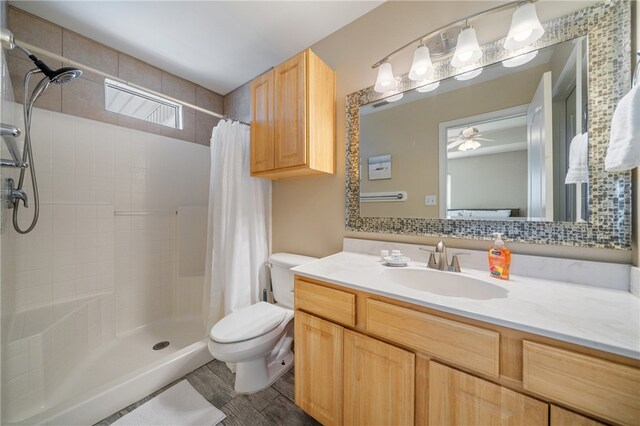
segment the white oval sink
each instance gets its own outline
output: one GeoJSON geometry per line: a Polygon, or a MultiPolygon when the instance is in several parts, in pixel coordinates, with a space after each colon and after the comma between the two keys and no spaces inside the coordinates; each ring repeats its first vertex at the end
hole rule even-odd
{"type": "Polygon", "coordinates": [[[483,300],[507,297],[508,290],[481,280],[458,273],[437,271],[428,269],[387,269],[382,272],[382,276],[391,283],[412,289],[449,297],[456,297],[483,300]]]}

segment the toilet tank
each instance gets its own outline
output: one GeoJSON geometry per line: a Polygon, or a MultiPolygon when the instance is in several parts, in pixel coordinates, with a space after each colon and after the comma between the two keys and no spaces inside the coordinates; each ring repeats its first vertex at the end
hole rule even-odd
{"type": "Polygon", "coordinates": [[[317,258],[288,253],[275,253],[270,256],[269,260],[271,271],[271,279],[274,298],[276,302],[289,308],[293,309],[294,305],[294,298],[293,294],[294,284],[294,274],[290,269],[312,261],[317,260],[317,258]]]}

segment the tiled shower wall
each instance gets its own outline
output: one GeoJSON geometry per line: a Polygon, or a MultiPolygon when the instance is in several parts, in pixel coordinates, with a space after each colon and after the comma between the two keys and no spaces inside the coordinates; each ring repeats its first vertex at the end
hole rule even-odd
{"type": "MultiPolygon", "coordinates": [[[[2,255],[13,256],[17,279],[12,292],[17,312],[115,290],[119,330],[125,330],[176,313],[175,286],[179,275],[204,275],[204,246],[196,235],[204,235],[208,197],[209,151],[205,146],[36,108],[32,126],[34,158],[39,184],[41,208],[39,224],[31,233],[15,238],[15,252],[2,255]],[[179,255],[196,263],[178,269],[178,246],[185,250],[179,255]],[[178,221],[177,211],[188,206],[191,219],[178,221]]],[[[21,209],[20,216],[25,225],[31,217],[32,209],[21,209]]],[[[31,188],[28,179],[25,188],[31,188]]]]}
{"type": "MultiPolygon", "coordinates": [[[[147,88],[218,113],[223,114],[223,99],[221,95],[145,63],[137,59],[11,6],[9,10],[8,22],[9,28],[17,39],[147,88]]],[[[38,106],[45,109],[157,134],[208,146],[212,129],[219,120],[208,115],[185,108],[183,110],[183,130],[174,129],[118,114],[105,110],[103,78],[86,71],[81,78],[64,85],[52,85],[38,102],[38,106]]],[[[22,53],[15,49],[8,53],[8,63],[17,102],[22,102],[23,94],[23,79],[26,72],[34,66],[22,53]]],[[[62,63],[41,57],[52,68],[62,67],[62,63]]]]}
{"type": "MultiPolygon", "coordinates": [[[[202,316],[209,174],[209,150],[206,146],[41,109],[35,109],[32,123],[34,161],[39,182],[41,208],[39,221],[33,232],[18,236],[10,225],[10,210],[3,209],[3,264],[11,267],[13,279],[2,279],[2,297],[13,312],[3,311],[3,401],[21,414],[39,407],[73,365],[87,353],[113,337],[149,323],[173,317],[202,316]]],[[[23,228],[30,220],[33,209],[20,209],[23,228]]],[[[31,182],[27,178],[25,186],[31,195],[31,182]]],[[[11,107],[17,113],[22,106],[14,103],[11,107]]]]}

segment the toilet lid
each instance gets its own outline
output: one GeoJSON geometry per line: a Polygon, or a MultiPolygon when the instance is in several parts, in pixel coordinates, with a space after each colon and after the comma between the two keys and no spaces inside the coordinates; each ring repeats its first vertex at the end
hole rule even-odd
{"type": "Polygon", "coordinates": [[[228,315],[214,325],[210,333],[210,338],[215,341],[221,343],[230,343],[239,342],[255,338],[265,334],[271,331],[281,324],[287,314],[286,310],[266,302],[260,302],[253,305],[243,308],[228,315]]]}

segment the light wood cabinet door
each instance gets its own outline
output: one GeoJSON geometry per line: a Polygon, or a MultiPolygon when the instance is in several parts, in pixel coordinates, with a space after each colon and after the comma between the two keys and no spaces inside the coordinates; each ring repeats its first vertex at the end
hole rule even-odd
{"type": "Polygon", "coordinates": [[[344,334],[344,425],[392,425],[397,426],[414,424],[414,387],[415,355],[406,351],[357,333],[345,329],[344,334]]]}
{"type": "Polygon", "coordinates": [[[604,426],[604,424],[589,418],[559,407],[551,404],[550,411],[550,426],[604,426]]]}
{"type": "Polygon", "coordinates": [[[429,371],[429,424],[434,426],[447,425],[451,426],[460,425],[498,425],[502,426],[521,425],[533,426],[538,425],[548,425],[548,417],[549,409],[547,404],[500,386],[431,361],[429,371]]]}
{"type": "Polygon", "coordinates": [[[326,426],[342,424],[342,405],[343,401],[342,383],[343,361],[343,328],[337,325],[296,310],[294,323],[295,331],[295,401],[298,406],[326,426]]]}
{"type": "Polygon", "coordinates": [[[255,173],[274,169],[274,140],[275,136],[274,109],[274,70],[270,71],[255,79],[250,83],[251,99],[251,128],[250,137],[251,141],[250,148],[250,169],[251,173],[255,173]]]}
{"type": "Polygon", "coordinates": [[[274,69],[275,77],[275,106],[276,110],[275,117],[275,167],[279,169],[289,167],[300,166],[307,163],[306,110],[306,52],[302,52],[278,66],[274,69]]]}

